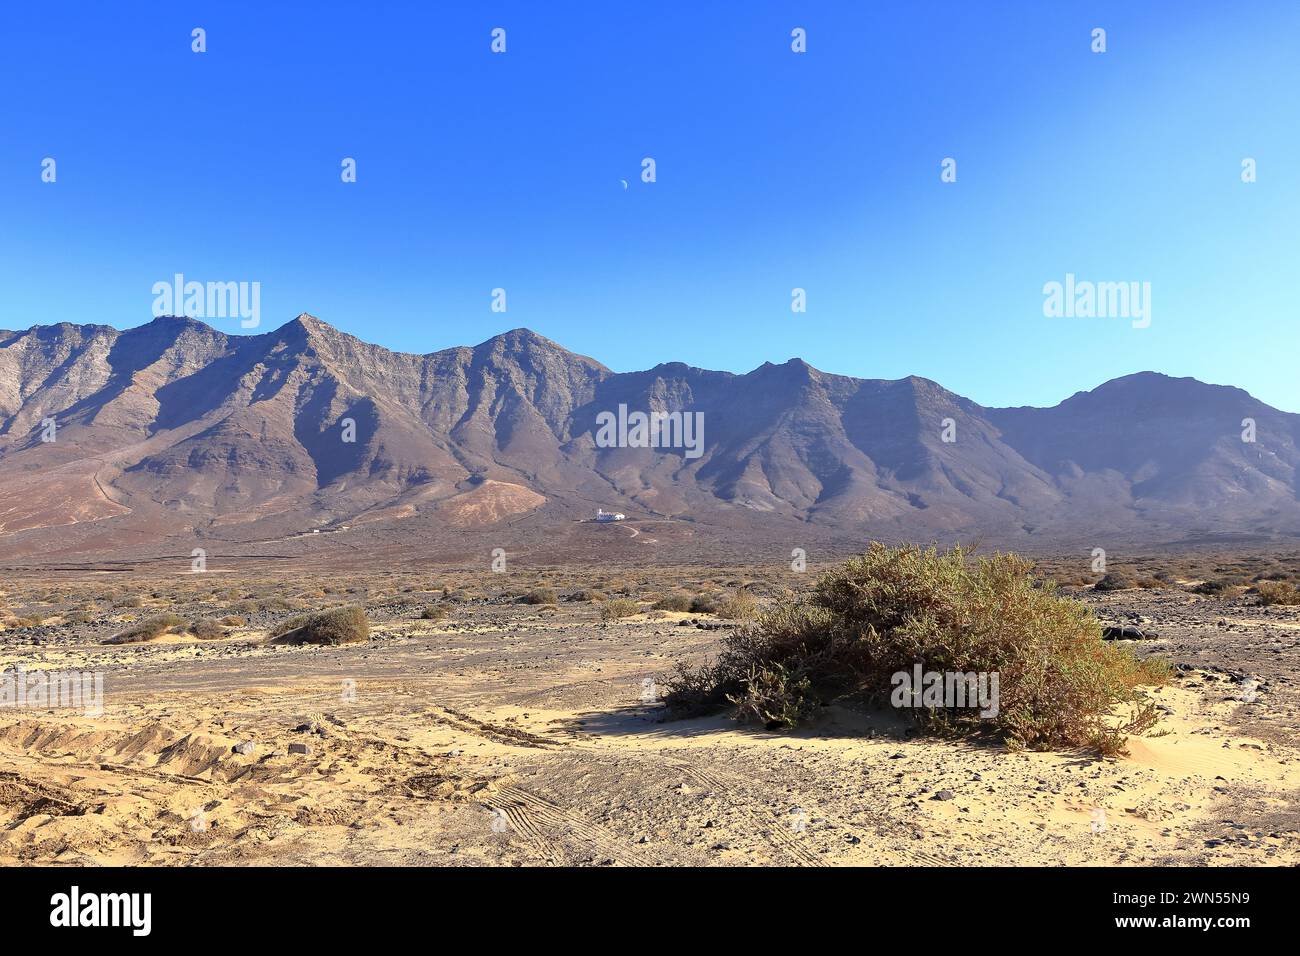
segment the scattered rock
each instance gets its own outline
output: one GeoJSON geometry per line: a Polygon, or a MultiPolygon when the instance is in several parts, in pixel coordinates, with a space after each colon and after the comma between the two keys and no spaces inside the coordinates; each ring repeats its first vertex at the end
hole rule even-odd
{"type": "Polygon", "coordinates": [[[1153,639],[1159,636],[1157,631],[1150,629],[1144,629],[1129,625],[1108,625],[1103,627],[1103,640],[1134,640],[1153,639]]]}

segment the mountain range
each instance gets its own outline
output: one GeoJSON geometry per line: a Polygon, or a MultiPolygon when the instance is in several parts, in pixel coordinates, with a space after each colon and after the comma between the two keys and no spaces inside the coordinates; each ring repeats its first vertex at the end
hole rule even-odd
{"type": "Polygon", "coordinates": [[[523,328],[476,345],[417,355],[388,351],[305,314],[264,335],[228,335],[192,318],[166,317],[123,331],[104,325],[63,323],[0,333],[0,561],[15,565],[187,555],[194,548],[230,556],[464,561],[500,548],[554,561],[687,558],[717,549],[781,560],[794,548],[854,549],[870,538],[987,541],[1028,548],[1229,539],[1272,540],[1299,535],[1300,416],[1273,409],[1240,389],[1145,372],[1118,378],[1049,407],[987,408],[920,377],[877,381],[826,373],[796,358],[738,375],[673,363],[621,374],[523,328]],[[598,421],[623,410],[698,415],[703,437],[698,448],[604,447],[598,421]],[[600,526],[589,520],[598,508],[627,515],[626,522],[600,526]]]}

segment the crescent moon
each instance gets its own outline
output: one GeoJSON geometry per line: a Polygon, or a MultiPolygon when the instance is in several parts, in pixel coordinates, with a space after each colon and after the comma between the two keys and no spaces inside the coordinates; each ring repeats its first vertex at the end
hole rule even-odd
{"type": "Polygon", "coordinates": [[[628,188],[628,184],[626,180],[620,180],[624,189],[626,190],[628,188]]]}

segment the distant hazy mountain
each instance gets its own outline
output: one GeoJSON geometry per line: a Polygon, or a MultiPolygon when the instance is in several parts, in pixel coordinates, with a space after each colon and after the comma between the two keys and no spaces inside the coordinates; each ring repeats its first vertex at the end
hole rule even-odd
{"type": "Polygon", "coordinates": [[[863,380],[822,372],[797,359],[738,375],[673,363],[622,375],[522,328],[481,343],[420,356],[387,351],[304,315],[263,336],[228,336],[195,320],[166,317],[132,330],[69,323],[0,334],[0,558],[11,561],[188,552],[190,546],[242,553],[308,553],[307,545],[331,548],[466,551],[465,541],[527,541],[535,554],[553,544],[558,561],[604,546],[580,520],[600,507],[627,513],[630,524],[598,531],[633,557],[656,547],[758,542],[766,549],[820,542],[852,544],[870,536],[943,539],[979,537],[1002,543],[1173,539],[1194,534],[1291,535],[1300,532],[1297,475],[1300,416],[1277,411],[1237,389],[1145,372],[1112,381],[1049,408],[986,409],[925,379],[863,380]],[[601,415],[614,416],[623,411],[702,413],[699,448],[601,447],[601,415]],[[1243,441],[1244,419],[1254,420],[1254,442],[1243,441]]]}

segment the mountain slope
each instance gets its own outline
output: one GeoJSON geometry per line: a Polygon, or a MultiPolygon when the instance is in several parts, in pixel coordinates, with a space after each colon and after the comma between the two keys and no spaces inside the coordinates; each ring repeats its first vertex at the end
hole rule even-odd
{"type": "Polygon", "coordinates": [[[419,355],[390,352],[303,315],[278,329],[256,336],[229,336],[191,319],[165,317],[131,330],[64,324],[0,333],[0,558],[176,550],[192,542],[218,542],[225,547],[293,541],[316,530],[372,550],[408,539],[459,544],[478,532],[504,541],[527,532],[555,545],[588,540],[575,522],[601,506],[662,523],[637,546],[661,540],[861,541],[866,537],[984,537],[1005,542],[1166,537],[1195,532],[1296,534],[1300,417],[1273,409],[1240,390],[1147,373],[1123,377],[1048,408],[986,409],[925,379],[863,380],[822,372],[797,359],[738,375],[670,363],[642,372],[618,373],[522,328],[475,345],[419,355]],[[699,447],[603,447],[599,421],[620,410],[700,416],[699,447]],[[1244,419],[1254,421],[1254,442],[1242,441],[1244,419]]]}

